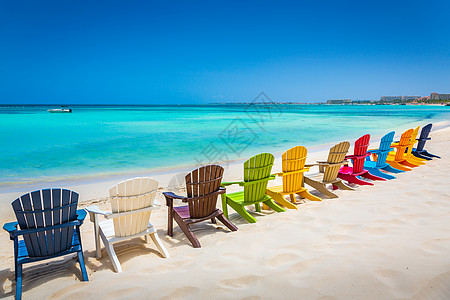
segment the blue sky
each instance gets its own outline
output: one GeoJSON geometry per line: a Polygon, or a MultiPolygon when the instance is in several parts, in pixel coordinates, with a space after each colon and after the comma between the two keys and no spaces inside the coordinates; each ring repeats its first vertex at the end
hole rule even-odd
{"type": "Polygon", "coordinates": [[[11,1],[1,0],[0,5],[0,103],[29,103],[154,104],[228,102],[250,101],[263,90],[274,100],[312,102],[341,98],[364,99],[378,99],[384,95],[428,95],[432,92],[450,93],[450,1],[291,1],[245,1],[11,1]]]}

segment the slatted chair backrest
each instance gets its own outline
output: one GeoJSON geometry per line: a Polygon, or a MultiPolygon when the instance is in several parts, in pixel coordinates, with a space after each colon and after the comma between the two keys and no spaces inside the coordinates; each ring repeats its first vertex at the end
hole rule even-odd
{"type": "Polygon", "coordinates": [[[379,151],[377,154],[376,168],[380,168],[385,167],[387,163],[386,164],[386,159],[391,149],[391,145],[393,141],[395,133],[394,131],[393,131],[383,136],[380,142],[379,151]]]}
{"type": "Polygon", "coordinates": [[[417,138],[419,131],[420,126],[417,126],[413,131],[413,132],[410,139],[407,149],[407,156],[413,155],[411,153],[415,143],[417,142],[416,138],[417,138]]]}
{"type": "Polygon", "coordinates": [[[188,198],[196,198],[188,200],[190,217],[193,218],[201,218],[209,216],[217,209],[216,205],[219,194],[214,192],[219,191],[223,175],[224,168],[218,165],[209,165],[198,168],[185,176],[187,195],[188,198]],[[201,197],[201,196],[211,195],[206,197],[201,197]]]}
{"type": "Polygon", "coordinates": [[[370,136],[371,135],[367,134],[361,137],[355,141],[354,156],[352,160],[353,173],[359,173],[363,171],[364,162],[367,155],[367,150],[369,146],[370,142],[370,136]]]}
{"type": "Polygon", "coordinates": [[[71,222],[76,220],[76,213],[79,196],[76,192],[64,189],[44,189],[25,194],[12,202],[12,206],[18,221],[20,229],[48,228],[48,230],[35,233],[26,234],[23,236],[28,253],[30,257],[39,257],[52,256],[65,251],[71,248],[73,235],[74,226],[59,228],[52,228],[53,226],[71,222]]]}
{"type": "Polygon", "coordinates": [[[274,160],[274,156],[269,153],[263,153],[252,157],[244,162],[244,181],[246,183],[255,181],[255,183],[249,184],[244,184],[244,198],[246,203],[251,203],[256,202],[261,199],[265,197],[265,194],[268,183],[274,160]]]}
{"type": "Polygon", "coordinates": [[[307,149],[302,146],[296,146],[286,151],[282,156],[282,164],[283,178],[282,176],[283,184],[283,192],[288,193],[294,193],[298,191],[302,188],[303,177],[305,166],[306,159],[307,155],[307,149]]]}
{"type": "Polygon", "coordinates": [[[413,129],[409,129],[402,134],[400,140],[398,144],[398,146],[396,146],[396,151],[394,160],[398,162],[398,161],[402,161],[405,153],[405,151],[408,146],[412,135],[414,130],[413,129]]]}
{"type": "Polygon", "coordinates": [[[430,131],[431,133],[432,124],[430,123],[422,128],[420,136],[418,140],[417,151],[423,151],[426,141],[430,139],[428,138],[430,131]]]}
{"type": "MultiPolygon", "coordinates": [[[[110,198],[112,213],[120,213],[138,210],[152,206],[157,192],[159,183],[155,179],[147,177],[138,177],[121,182],[114,186],[110,190],[110,198]]],[[[122,237],[131,236],[140,233],[148,228],[148,224],[150,219],[151,211],[147,211],[145,212],[138,212],[124,216],[113,218],[114,228],[116,237],[122,237]]]]}
{"type": "Polygon", "coordinates": [[[348,152],[350,145],[351,144],[347,141],[339,143],[331,148],[328,156],[327,163],[331,165],[325,168],[323,178],[323,183],[331,182],[336,180],[339,171],[342,165],[341,163],[344,162],[346,156],[348,152]]]}

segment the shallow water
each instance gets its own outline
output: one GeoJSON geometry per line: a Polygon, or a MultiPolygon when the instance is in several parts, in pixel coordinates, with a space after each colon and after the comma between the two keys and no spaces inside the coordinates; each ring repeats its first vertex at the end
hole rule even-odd
{"type": "Polygon", "coordinates": [[[261,152],[280,152],[296,145],[310,146],[347,139],[351,141],[363,134],[369,133],[373,136],[380,136],[393,129],[402,130],[411,127],[450,119],[450,108],[441,106],[365,106],[299,105],[201,105],[195,106],[72,106],[73,114],[51,114],[46,111],[51,106],[0,106],[0,186],[66,178],[72,179],[101,175],[120,174],[126,172],[140,172],[145,170],[211,163],[219,161],[242,159],[261,152]]]}

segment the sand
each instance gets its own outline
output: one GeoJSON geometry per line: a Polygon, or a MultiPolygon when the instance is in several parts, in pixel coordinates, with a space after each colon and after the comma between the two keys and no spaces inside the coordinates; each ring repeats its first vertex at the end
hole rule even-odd
{"type": "MultiPolygon", "coordinates": [[[[24,265],[23,295],[25,299],[63,299],[105,297],[109,299],[370,299],[450,299],[450,188],[447,181],[450,171],[450,127],[433,131],[427,147],[429,151],[443,156],[409,172],[397,174],[397,179],[384,182],[376,182],[374,186],[357,186],[355,191],[336,191],[340,198],[314,202],[306,201],[295,210],[278,213],[267,211],[253,214],[259,222],[251,225],[235,213],[229,219],[240,228],[237,232],[231,232],[224,226],[201,223],[193,228],[203,248],[194,249],[176,225],[173,238],[166,236],[167,210],[164,205],[161,210],[154,212],[151,220],[172,257],[167,259],[161,257],[152,243],[146,244],[139,238],[118,244],[115,248],[124,272],[116,274],[104,249],[102,258],[96,260],[92,224],[88,219],[82,227],[84,254],[90,282],[80,282],[81,274],[75,258],[69,256],[40,263],[24,265]]],[[[15,290],[14,277],[13,244],[5,231],[0,236],[0,297],[13,298],[15,290]]],[[[102,198],[106,196],[107,188],[118,181],[66,186],[81,193],[84,207],[93,203],[107,210],[108,204],[102,198]]],[[[182,176],[172,172],[154,177],[161,181],[162,190],[167,190],[167,185],[182,194],[184,189],[175,187],[182,181],[182,176]]],[[[239,180],[243,171],[241,164],[233,164],[226,169],[225,180],[239,180]]],[[[308,162],[326,158],[326,150],[310,153],[308,162]]],[[[1,220],[13,221],[13,217],[5,211],[1,220]]],[[[17,191],[0,196],[13,198],[21,194],[17,191]]],[[[277,159],[274,171],[278,171],[281,165],[277,159]]],[[[157,199],[164,204],[160,194],[157,199]]]]}

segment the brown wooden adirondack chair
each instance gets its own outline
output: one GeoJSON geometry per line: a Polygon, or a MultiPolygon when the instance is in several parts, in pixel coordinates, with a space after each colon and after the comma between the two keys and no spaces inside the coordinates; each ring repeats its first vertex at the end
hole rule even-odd
{"type": "Polygon", "coordinates": [[[349,142],[345,141],[333,146],[330,150],[327,161],[319,161],[315,164],[304,165],[307,167],[311,167],[317,165],[319,166],[319,173],[311,174],[305,174],[304,178],[304,182],[317,190],[322,193],[332,198],[337,198],[338,196],[327,189],[326,185],[331,184],[335,187],[347,190],[355,190],[347,185],[339,178],[337,178],[340,169],[342,165],[346,163],[345,158],[350,146],[349,142]]]}
{"type": "Polygon", "coordinates": [[[174,219],[192,244],[194,248],[200,248],[201,246],[198,240],[190,230],[189,225],[207,220],[211,220],[215,224],[216,222],[215,217],[219,220],[232,231],[236,231],[237,227],[233,224],[224,216],[222,211],[216,208],[217,199],[219,195],[225,192],[225,188],[220,187],[224,170],[223,167],[216,165],[209,165],[198,168],[185,176],[186,183],[187,197],[179,196],[171,192],[167,192],[163,193],[166,198],[166,203],[168,207],[168,235],[173,237],[173,221],[174,219]],[[186,206],[173,207],[173,199],[179,199],[189,204],[186,206]]]}

